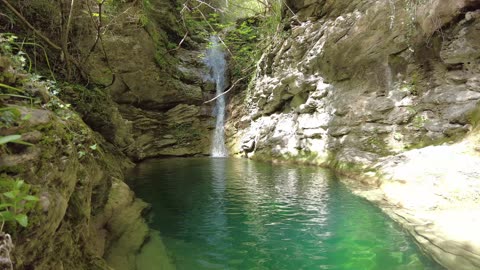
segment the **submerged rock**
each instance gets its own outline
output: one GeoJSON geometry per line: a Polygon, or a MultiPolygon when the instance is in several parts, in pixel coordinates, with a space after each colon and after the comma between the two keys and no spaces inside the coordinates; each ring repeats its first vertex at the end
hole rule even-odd
{"type": "Polygon", "coordinates": [[[105,235],[108,235],[107,241],[109,248],[104,255],[108,264],[116,270],[128,270],[136,268],[136,255],[144,243],[147,238],[149,233],[149,229],[145,221],[142,216],[144,210],[148,205],[144,202],[134,197],[134,194],[127,185],[118,179],[114,179],[112,185],[108,200],[102,213],[95,217],[96,230],[106,230],[105,235]]]}
{"type": "Polygon", "coordinates": [[[366,190],[357,190],[357,194],[364,196],[370,200],[378,202],[384,211],[395,220],[406,227],[423,249],[435,259],[448,269],[478,269],[480,242],[475,229],[480,225],[480,220],[477,214],[480,210],[480,155],[474,152],[471,138],[461,143],[453,145],[432,146],[420,149],[408,151],[398,155],[384,158],[373,166],[376,173],[373,177],[379,183],[377,188],[366,190]]]}

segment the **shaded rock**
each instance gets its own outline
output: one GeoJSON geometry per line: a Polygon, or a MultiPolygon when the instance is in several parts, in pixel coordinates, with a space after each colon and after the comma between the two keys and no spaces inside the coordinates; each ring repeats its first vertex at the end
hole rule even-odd
{"type": "Polygon", "coordinates": [[[4,170],[9,167],[25,166],[31,163],[37,161],[40,156],[41,152],[40,149],[33,147],[28,147],[23,153],[17,154],[2,154],[0,158],[0,169],[1,167],[3,171],[4,170]]]}
{"type": "Polygon", "coordinates": [[[327,132],[328,134],[329,135],[333,137],[339,137],[347,134],[350,133],[351,129],[350,127],[346,126],[331,126],[333,127],[329,127],[327,132]]]}
{"type": "Polygon", "coordinates": [[[22,136],[21,140],[34,144],[39,142],[42,138],[43,134],[40,131],[36,130],[35,131],[27,132],[22,134],[22,136]]]}
{"type": "Polygon", "coordinates": [[[362,110],[364,111],[357,112],[364,115],[366,121],[371,122],[379,121],[385,119],[387,115],[387,112],[391,110],[395,107],[395,103],[391,99],[384,97],[378,97],[369,101],[366,105],[365,109],[362,110]]]}
{"type": "Polygon", "coordinates": [[[448,137],[457,138],[461,136],[461,135],[465,135],[467,132],[471,130],[471,126],[467,125],[453,125],[455,126],[450,126],[444,130],[443,129],[443,134],[447,136],[448,137]]]}
{"type": "Polygon", "coordinates": [[[442,133],[449,136],[452,136],[459,133],[464,133],[466,130],[463,125],[451,124],[447,122],[441,120],[435,119],[430,119],[432,120],[427,120],[425,123],[424,128],[430,132],[433,132],[432,139],[440,139],[443,137],[439,134],[437,135],[433,135],[433,134],[437,133],[442,133]]]}
{"type": "Polygon", "coordinates": [[[304,129],[303,132],[303,136],[306,138],[322,138],[323,135],[327,133],[326,132],[323,128],[317,128],[313,129],[304,129]]]}
{"type": "Polygon", "coordinates": [[[478,27],[480,26],[480,22],[476,22],[476,26],[462,28],[452,40],[443,44],[442,49],[440,52],[440,56],[445,63],[451,64],[466,63],[470,62],[474,59],[480,57],[480,38],[478,34],[478,27]]]}
{"type": "Polygon", "coordinates": [[[177,147],[172,147],[162,148],[161,150],[157,150],[154,156],[179,156],[177,157],[187,156],[202,155],[200,154],[206,155],[209,153],[207,148],[207,153],[203,147],[195,148],[189,147],[175,146],[177,147]]]}
{"type": "Polygon", "coordinates": [[[53,115],[51,111],[39,109],[34,109],[23,107],[20,108],[20,110],[22,118],[27,119],[28,119],[27,122],[29,126],[35,126],[47,124],[53,119],[53,115]]]}
{"type": "Polygon", "coordinates": [[[370,165],[377,160],[378,160],[379,156],[379,155],[354,148],[345,148],[337,154],[336,160],[343,163],[350,163],[364,165],[370,165]]]}
{"type": "Polygon", "coordinates": [[[394,124],[404,124],[410,121],[412,118],[416,113],[416,112],[413,108],[409,107],[396,107],[389,113],[387,119],[386,119],[382,121],[383,123],[394,124]]]}
{"type": "Polygon", "coordinates": [[[192,121],[199,113],[199,109],[198,107],[194,105],[180,104],[170,110],[166,112],[166,116],[170,119],[168,120],[171,121],[175,123],[179,123],[192,121]]]}
{"type": "Polygon", "coordinates": [[[296,94],[292,99],[290,103],[290,107],[294,109],[295,108],[299,107],[307,101],[308,95],[296,94]]]}
{"type": "Polygon", "coordinates": [[[341,117],[334,115],[331,119],[327,127],[330,126],[343,126],[341,125],[350,126],[356,126],[362,123],[363,122],[361,118],[359,117],[355,117],[349,116],[341,117]]]}
{"type": "Polygon", "coordinates": [[[175,145],[177,142],[177,140],[173,139],[165,139],[163,140],[159,140],[154,143],[156,147],[160,147],[160,148],[168,146],[175,145]]]}
{"type": "Polygon", "coordinates": [[[443,85],[445,86],[438,87],[434,89],[429,91],[423,99],[424,102],[437,104],[448,103],[459,103],[468,101],[473,100],[480,100],[480,93],[474,91],[466,90],[466,86],[463,85],[461,86],[443,85]]]}
{"type": "Polygon", "coordinates": [[[103,215],[106,220],[107,228],[110,234],[109,239],[114,242],[110,244],[111,248],[106,252],[105,257],[107,261],[114,269],[124,270],[134,269],[136,266],[136,252],[140,249],[148,235],[148,227],[141,215],[147,204],[135,198],[133,193],[126,184],[114,178],[111,190],[103,215]]]}
{"type": "Polygon", "coordinates": [[[255,140],[253,139],[247,139],[242,142],[241,149],[246,154],[252,152],[255,148],[255,140]]]}
{"type": "Polygon", "coordinates": [[[361,124],[360,130],[363,132],[377,134],[382,134],[389,133],[393,131],[393,127],[389,125],[385,125],[372,123],[366,123],[362,125],[361,124]]]}
{"type": "Polygon", "coordinates": [[[466,83],[468,89],[473,91],[480,92],[480,77],[476,76],[469,78],[467,82],[466,83]]]}
{"type": "Polygon", "coordinates": [[[118,97],[113,97],[120,103],[133,103],[142,108],[151,109],[162,110],[170,108],[182,103],[191,104],[197,104],[203,101],[202,89],[198,86],[186,84],[180,81],[168,80],[164,80],[160,82],[149,79],[151,75],[142,71],[126,73],[122,74],[122,79],[129,90],[118,97]]]}
{"type": "Polygon", "coordinates": [[[478,106],[478,102],[476,101],[472,101],[474,102],[470,102],[463,104],[450,106],[446,108],[442,111],[442,115],[444,119],[445,119],[451,123],[458,124],[465,124],[469,123],[471,119],[470,118],[471,114],[475,111],[478,106]]]}
{"type": "Polygon", "coordinates": [[[458,70],[453,70],[455,71],[451,71],[447,72],[446,77],[447,75],[447,79],[456,84],[465,84],[468,80],[468,75],[466,72],[458,70]]]}
{"type": "Polygon", "coordinates": [[[433,1],[422,3],[418,8],[417,12],[416,17],[423,31],[426,36],[430,36],[436,31],[442,28],[460,14],[462,11],[464,9],[475,6],[475,0],[463,0],[459,1],[455,0],[433,0],[433,1]]]}
{"type": "Polygon", "coordinates": [[[376,112],[384,112],[393,109],[395,106],[394,102],[390,99],[385,97],[378,97],[368,102],[367,109],[376,112]]]}
{"type": "Polygon", "coordinates": [[[401,102],[404,98],[410,94],[408,90],[407,91],[403,89],[396,89],[394,90],[389,92],[388,98],[392,99],[396,104],[398,106],[397,102],[398,103],[401,102]]]}

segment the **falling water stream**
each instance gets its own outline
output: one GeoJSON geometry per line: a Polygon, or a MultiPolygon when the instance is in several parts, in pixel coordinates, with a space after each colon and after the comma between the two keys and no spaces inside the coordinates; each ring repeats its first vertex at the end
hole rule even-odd
{"type": "Polygon", "coordinates": [[[214,114],[216,118],[216,122],[212,145],[211,155],[214,157],[226,157],[228,154],[225,146],[224,131],[225,107],[225,95],[220,96],[223,92],[226,86],[226,72],[227,64],[225,58],[225,52],[217,37],[213,35],[210,39],[210,44],[205,57],[205,63],[211,70],[211,79],[215,81],[216,85],[216,96],[219,96],[216,101],[216,105],[214,110],[214,114]]]}
{"type": "MultiPolygon", "coordinates": [[[[177,159],[153,160],[138,165],[130,177],[132,187],[138,197],[151,204],[151,212],[149,216],[150,238],[136,258],[136,270],[251,270],[312,270],[321,269],[344,270],[437,270],[442,268],[421,252],[409,236],[379,210],[363,199],[354,195],[338,181],[334,173],[318,168],[259,163],[244,159],[212,158],[192,159],[177,159]]],[[[224,135],[225,97],[221,95],[226,87],[226,63],[224,51],[218,40],[214,35],[205,58],[205,63],[210,69],[210,80],[216,82],[216,105],[214,111],[216,123],[212,147],[212,157],[227,157],[224,135]]]]}

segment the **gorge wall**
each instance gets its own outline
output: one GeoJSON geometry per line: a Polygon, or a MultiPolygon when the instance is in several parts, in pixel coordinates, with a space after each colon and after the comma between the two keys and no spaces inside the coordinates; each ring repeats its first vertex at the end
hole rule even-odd
{"type": "MultiPolygon", "coordinates": [[[[103,42],[107,58],[101,46],[90,52],[96,37],[96,30],[90,27],[79,33],[79,46],[83,55],[90,55],[84,67],[93,83],[106,88],[110,102],[107,107],[108,113],[92,113],[83,109],[90,119],[91,126],[135,160],[140,160],[151,157],[208,155],[210,151],[211,139],[214,122],[211,105],[203,105],[204,101],[209,99],[215,95],[215,83],[209,80],[209,70],[203,62],[207,41],[194,33],[184,36],[186,30],[182,24],[177,8],[179,4],[174,1],[156,0],[141,4],[134,1],[128,1],[118,7],[103,36],[103,42]]],[[[79,25],[88,25],[88,22],[80,21],[79,25]]]]}
{"type": "Polygon", "coordinates": [[[330,156],[334,155],[336,161],[358,163],[374,161],[382,156],[398,153],[409,149],[447,141],[453,141],[465,135],[474,125],[472,114],[476,109],[480,95],[479,82],[478,12],[468,10],[476,7],[466,2],[461,5],[456,1],[432,3],[426,0],[424,4],[414,5],[412,1],[388,1],[384,3],[376,1],[329,1],[302,6],[297,2],[292,6],[298,11],[298,18],[293,20],[287,38],[278,38],[259,63],[254,85],[246,95],[246,113],[233,113],[230,126],[231,147],[238,152],[240,144],[254,140],[256,144],[255,157],[265,156],[282,159],[294,158],[320,164],[328,162],[330,156]]]}
{"type": "MultiPolygon", "coordinates": [[[[20,134],[23,141],[34,145],[28,146],[10,144],[0,147],[0,187],[17,179],[23,179],[40,199],[39,206],[29,212],[30,224],[26,229],[7,226],[4,230],[13,234],[15,248],[11,255],[16,269],[123,269],[136,269],[136,255],[148,237],[148,228],[142,216],[148,208],[147,204],[137,199],[125,183],[125,171],[133,166],[132,160],[138,161],[151,157],[207,155],[210,151],[210,135],[214,125],[211,108],[202,102],[215,96],[215,84],[209,80],[209,72],[202,60],[206,45],[205,40],[192,34],[182,39],[185,31],[178,20],[179,15],[176,1],[154,0],[143,3],[138,1],[117,1],[115,6],[104,5],[100,12],[97,1],[76,1],[74,6],[70,49],[80,60],[74,63],[88,80],[83,86],[64,80],[52,81],[26,71],[25,63],[35,61],[35,71],[44,62],[46,75],[58,70],[57,77],[63,77],[60,66],[65,65],[58,52],[46,46],[41,57],[29,51],[25,54],[16,55],[17,49],[9,35],[0,34],[0,83],[19,89],[30,101],[2,92],[0,120],[0,136],[20,134]],[[95,22],[102,13],[101,41],[95,22]],[[5,107],[15,115],[11,121],[4,112],[5,107]]],[[[61,7],[47,0],[42,2],[26,1],[12,3],[39,30],[56,43],[61,36],[47,30],[60,21],[61,7]]],[[[28,41],[33,33],[19,21],[8,21],[9,16],[16,19],[15,14],[7,13],[5,26],[12,25],[11,31],[28,41]]]]}
{"type": "MultiPolygon", "coordinates": [[[[133,165],[124,155],[87,126],[76,112],[72,111],[67,104],[56,97],[48,94],[51,83],[37,81],[7,54],[0,56],[1,82],[24,90],[23,95],[35,95],[42,93],[44,99],[33,98],[29,101],[24,99],[4,98],[1,103],[2,109],[0,136],[21,135],[21,139],[30,145],[10,143],[0,148],[0,182],[3,193],[15,179],[25,181],[39,201],[33,209],[28,209],[28,227],[23,228],[11,223],[6,223],[2,230],[13,235],[14,250],[9,255],[16,269],[110,269],[103,257],[117,256],[122,259],[117,262],[128,267],[135,263],[134,255],[128,252],[139,248],[147,236],[148,228],[141,216],[146,204],[134,198],[133,194],[123,181],[125,170],[133,165]],[[125,248],[119,251],[111,249],[118,244],[125,248]],[[127,243],[121,243],[124,238],[130,239],[127,243]],[[10,119],[5,112],[12,112],[10,119]]],[[[7,254],[2,253],[3,263],[6,259],[7,254]]]]}
{"type": "Polygon", "coordinates": [[[472,213],[478,211],[480,184],[478,180],[480,159],[477,122],[479,115],[480,85],[480,8],[478,1],[418,1],[403,0],[399,1],[288,1],[289,7],[284,10],[290,22],[284,26],[285,33],[277,35],[258,63],[256,74],[250,88],[233,98],[230,105],[230,116],[226,127],[228,142],[231,151],[254,159],[296,162],[328,166],[358,181],[345,180],[361,195],[377,203],[393,218],[405,225],[425,250],[444,266],[450,269],[472,269],[480,267],[478,239],[471,237],[475,233],[463,224],[478,224],[478,220],[459,210],[463,207],[472,213]]]}

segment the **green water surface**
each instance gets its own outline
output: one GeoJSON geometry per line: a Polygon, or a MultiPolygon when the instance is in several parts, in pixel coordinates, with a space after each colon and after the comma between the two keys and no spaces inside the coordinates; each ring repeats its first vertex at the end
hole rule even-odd
{"type": "Polygon", "coordinates": [[[166,249],[172,263],[180,270],[227,269],[243,269],[295,270],[304,269],[399,270],[442,269],[421,253],[410,237],[378,209],[365,200],[354,195],[328,170],[311,167],[302,167],[253,162],[249,160],[199,158],[195,159],[170,159],[149,161],[138,165],[131,177],[131,184],[137,195],[152,205],[149,227],[164,242],[158,250],[147,244],[144,253],[139,255],[138,270],[162,269],[155,263],[156,255],[166,249]]]}

